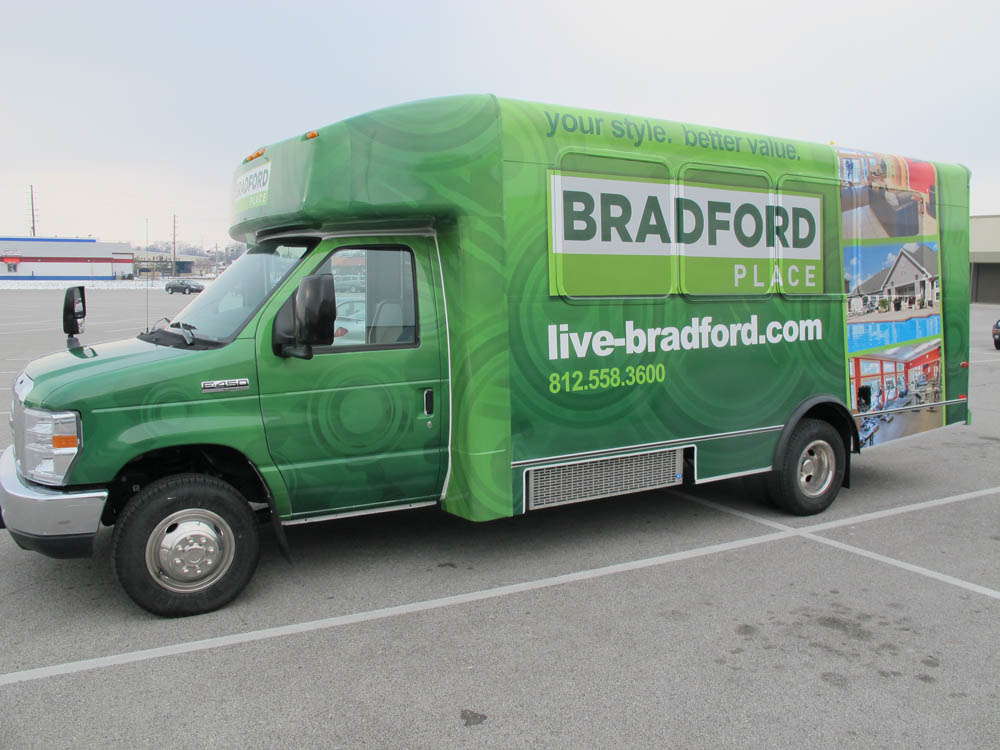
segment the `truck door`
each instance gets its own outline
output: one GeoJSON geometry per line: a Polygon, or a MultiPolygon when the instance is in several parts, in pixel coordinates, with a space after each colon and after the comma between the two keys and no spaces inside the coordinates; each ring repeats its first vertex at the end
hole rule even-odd
{"type": "MultiPolygon", "coordinates": [[[[258,326],[258,369],[262,409],[268,449],[289,490],[294,518],[438,499],[448,460],[448,362],[441,278],[433,242],[423,237],[391,238],[384,240],[326,241],[313,253],[322,259],[310,273],[329,275],[336,292],[337,316],[333,345],[315,348],[312,360],[280,357],[271,348],[273,316],[258,326]]],[[[290,305],[295,289],[290,289],[283,304],[290,305]]]]}

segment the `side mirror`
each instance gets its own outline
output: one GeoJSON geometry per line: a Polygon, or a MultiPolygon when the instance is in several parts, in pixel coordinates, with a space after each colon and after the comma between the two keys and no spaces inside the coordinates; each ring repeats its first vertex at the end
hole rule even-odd
{"type": "Polygon", "coordinates": [[[312,346],[329,346],[334,340],[334,324],[336,317],[336,301],[332,276],[328,274],[306,276],[300,283],[292,302],[292,311],[294,344],[283,343],[280,347],[281,355],[308,359],[312,357],[312,346]]]}
{"type": "Polygon", "coordinates": [[[63,309],[63,331],[69,336],[73,336],[84,331],[83,321],[86,316],[85,290],[83,286],[66,288],[63,309]]]}

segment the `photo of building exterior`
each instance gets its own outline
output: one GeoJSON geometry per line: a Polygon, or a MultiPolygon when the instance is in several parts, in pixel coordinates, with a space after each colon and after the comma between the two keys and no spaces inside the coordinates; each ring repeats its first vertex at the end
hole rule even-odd
{"type": "Polygon", "coordinates": [[[939,260],[936,243],[910,243],[900,246],[869,246],[853,247],[845,249],[845,264],[849,279],[847,285],[849,317],[867,316],[874,320],[927,315],[937,312],[940,298],[939,260]],[[871,268],[876,264],[881,264],[881,268],[871,274],[871,268]]]}

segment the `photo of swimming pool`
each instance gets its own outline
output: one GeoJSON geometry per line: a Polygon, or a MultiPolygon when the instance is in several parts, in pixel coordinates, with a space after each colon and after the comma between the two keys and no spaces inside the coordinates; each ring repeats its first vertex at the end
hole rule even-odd
{"type": "Polygon", "coordinates": [[[848,352],[851,353],[895,345],[940,334],[941,330],[941,318],[938,314],[925,317],[916,317],[901,321],[893,321],[853,323],[847,325],[848,352]]]}

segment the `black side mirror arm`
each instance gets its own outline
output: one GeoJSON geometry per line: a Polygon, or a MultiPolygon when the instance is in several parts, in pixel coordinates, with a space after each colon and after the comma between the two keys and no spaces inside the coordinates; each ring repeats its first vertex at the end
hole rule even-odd
{"type": "Polygon", "coordinates": [[[285,358],[296,358],[309,360],[313,358],[313,349],[311,345],[307,344],[282,344],[279,349],[278,356],[285,358]]]}

